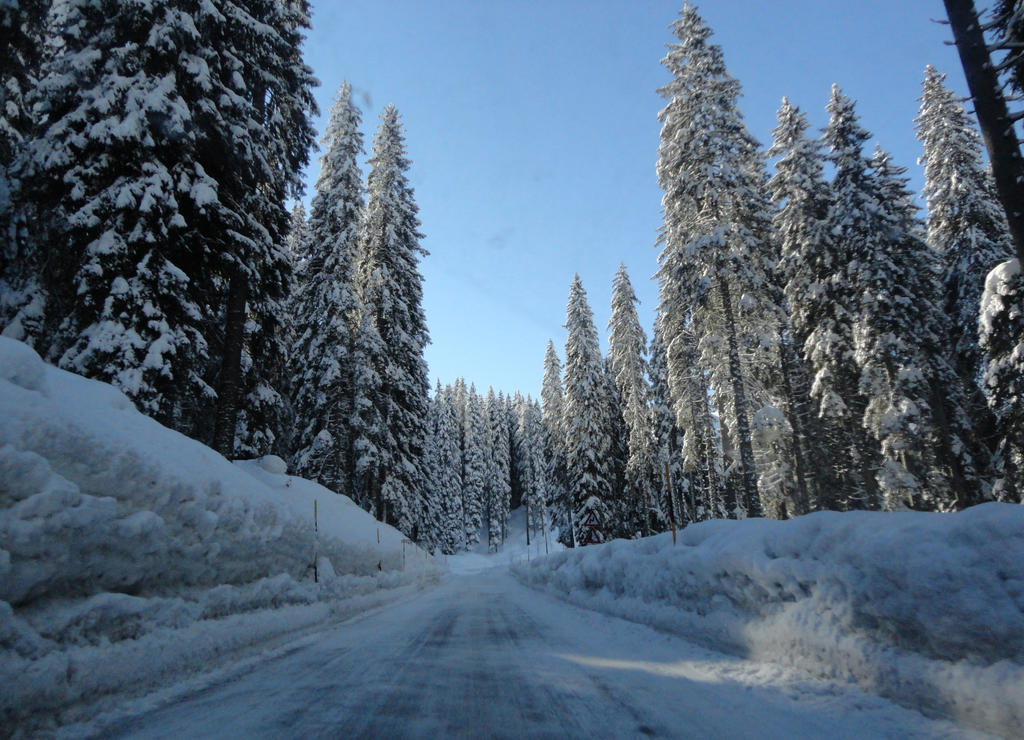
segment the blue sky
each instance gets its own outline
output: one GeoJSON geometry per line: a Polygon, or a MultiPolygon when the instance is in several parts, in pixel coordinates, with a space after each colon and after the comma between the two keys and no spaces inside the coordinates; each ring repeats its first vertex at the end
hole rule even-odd
{"type": "MultiPolygon", "coordinates": [[[[641,319],[649,332],[657,302],[655,236],[660,223],[660,193],[655,176],[661,99],[654,91],[668,80],[661,62],[681,0],[322,0],[316,3],[306,57],[321,82],[317,99],[326,113],[341,81],[350,80],[363,113],[368,146],[382,107],[393,102],[402,114],[428,257],[423,261],[424,305],[433,343],[426,350],[432,381],[447,383],[461,375],[478,386],[538,395],[545,345],[550,337],[563,357],[565,305],[573,273],[580,272],[605,347],[612,279],[620,262],[626,263],[641,303],[641,319]]],[[[697,5],[723,49],[728,69],[743,85],[742,109],[750,131],[767,147],[783,95],[807,112],[815,128],[826,124],[825,104],[833,81],[856,101],[862,123],[908,172],[915,191],[923,186],[913,122],[925,64],[934,64],[957,93],[967,92],[948,28],[933,21],[945,17],[941,0],[707,0],[697,5]]],[[[309,170],[310,196],[319,165],[314,161],[309,170]]]]}

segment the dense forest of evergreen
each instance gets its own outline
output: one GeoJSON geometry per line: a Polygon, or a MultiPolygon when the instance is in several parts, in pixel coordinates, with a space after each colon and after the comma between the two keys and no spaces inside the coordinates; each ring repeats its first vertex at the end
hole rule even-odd
{"type": "MultiPolygon", "coordinates": [[[[1021,501],[1024,490],[1024,291],[1011,221],[970,113],[931,66],[925,72],[917,132],[922,145],[927,215],[921,218],[900,166],[882,150],[864,151],[870,136],[839,86],[828,97],[829,124],[817,138],[800,110],[784,100],[767,150],[748,133],[738,106],[740,88],[697,10],[688,4],[672,26],[657,165],[664,217],[657,268],[660,302],[650,337],[641,325],[625,265],[615,276],[606,356],[579,276],[570,285],[563,364],[553,343],[546,348],[540,400],[454,383],[430,393],[424,349],[429,340],[419,262],[425,256],[401,121],[394,105],[382,110],[364,178],[362,119],[347,82],[340,88],[322,141],[321,171],[306,215],[300,177],[314,144],[314,77],[301,52],[311,13],[305,0],[0,1],[5,79],[0,98],[0,328],[64,369],[116,385],[150,416],[233,457],[278,454],[299,474],[344,494],[434,551],[454,553],[485,539],[492,552],[502,548],[511,508],[526,507],[529,535],[544,539],[553,526],[567,546],[645,535],[709,518],[760,516],[786,518],[822,509],[956,510],[988,500],[1021,501]]],[[[1007,90],[1024,94],[1024,22],[1018,2],[1003,1],[986,27],[1007,90]]]]}

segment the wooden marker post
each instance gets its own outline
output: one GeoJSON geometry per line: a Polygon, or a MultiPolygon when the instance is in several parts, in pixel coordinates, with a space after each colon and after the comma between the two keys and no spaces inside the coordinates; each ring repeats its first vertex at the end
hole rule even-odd
{"type": "Polygon", "coordinates": [[[314,499],[314,560],[313,564],[314,570],[314,582],[318,584],[318,503],[317,499],[314,499]]]}
{"type": "Polygon", "coordinates": [[[406,568],[406,544],[414,544],[411,540],[407,538],[403,538],[401,542],[402,542],[403,564],[403,572],[406,568]]]}

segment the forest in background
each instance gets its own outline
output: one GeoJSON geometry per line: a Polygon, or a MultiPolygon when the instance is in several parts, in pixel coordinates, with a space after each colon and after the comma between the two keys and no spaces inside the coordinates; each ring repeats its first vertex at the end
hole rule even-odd
{"type": "MultiPolygon", "coordinates": [[[[917,127],[926,181],[927,217],[920,217],[900,168],[881,148],[870,153],[852,101],[834,86],[822,137],[811,136],[804,113],[784,100],[772,144],[766,150],[747,132],[737,105],[740,89],[697,9],[687,4],[671,29],[657,166],[664,215],[657,275],[661,302],[650,338],[640,325],[626,267],[616,275],[606,357],[579,277],[570,286],[563,360],[549,343],[540,400],[455,384],[430,392],[423,350],[429,339],[418,266],[424,254],[400,115],[393,105],[382,110],[364,178],[362,119],[347,83],[340,88],[321,142],[323,157],[309,211],[287,205],[302,196],[300,173],[312,151],[315,79],[301,52],[311,13],[305,0],[154,0],[148,3],[2,0],[0,22],[11,40],[1,53],[8,76],[0,93],[0,328],[60,367],[119,386],[143,412],[232,458],[278,454],[299,474],[346,495],[431,549],[456,553],[486,536],[490,549],[501,549],[510,509],[525,504],[534,537],[555,526],[568,546],[643,535],[711,518],[759,516],[786,518],[821,509],[956,510],[987,500],[1020,501],[1024,474],[1024,301],[1012,211],[1001,207],[1000,157],[991,171],[970,114],[933,68],[926,69],[917,127]]],[[[1002,1],[985,27],[1012,104],[1024,89],[1024,19],[1012,0],[1002,1]]]]}

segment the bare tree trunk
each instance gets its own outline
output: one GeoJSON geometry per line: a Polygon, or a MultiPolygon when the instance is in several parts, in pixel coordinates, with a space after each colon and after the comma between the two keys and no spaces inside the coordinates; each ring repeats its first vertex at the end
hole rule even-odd
{"type": "Polygon", "coordinates": [[[1005,210],[1018,259],[1024,265],[1024,166],[1019,143],[996,72],[992,64],[976,9],[972,0],[944,0],[947,13],[970,92],[975,104],[975,110],[989,155],[999,197],[1005,210]]]}

